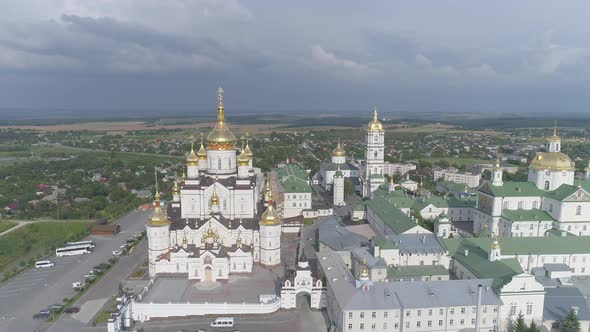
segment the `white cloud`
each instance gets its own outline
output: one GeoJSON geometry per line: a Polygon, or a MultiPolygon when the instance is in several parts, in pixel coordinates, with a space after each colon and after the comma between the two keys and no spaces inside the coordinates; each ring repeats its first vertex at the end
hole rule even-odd
{"type": "Polygon", "coordinates": [[[369,72],[370,70],[369,66],[355,61],[337,56],[335,53],[327,51],[320,45],[315,45],[311,47],[311,54],[313,59],[320,63],[360,72],[369,72]]]}

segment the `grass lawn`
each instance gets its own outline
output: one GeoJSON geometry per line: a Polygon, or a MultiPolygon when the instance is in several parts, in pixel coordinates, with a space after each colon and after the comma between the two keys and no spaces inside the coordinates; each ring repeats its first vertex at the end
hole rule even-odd
{"type": "Polygon", "coordinates": [[[0,233],[1,233],[17,225],[17,223],[10,221],[0,221],[0,233]]]}
{"type": "Polygon", "coordinates": [[[28,225],[0,237],[0,271],[8,265],[18,260],[24,261],[31,258],[40,253],[42,254],[54,248],[62,245],[68,241],[77,240],[87,233],[90,226],[90,222],[66,222],[41,222],[28,225]]]}
{"type": "MultiPolygon", "coordinates": [[[[106,158],[110,158],[111,153],[109,151],[95,150],[84,148],[80,148],[65,146],[36,146],[31,148],[32,151],[38,155],[45,153],[51,154],[52,153],[64,153],[77,155],[92,154],[92,155],[106,158]]],[[[174,156],[159,154],[140,153],[130,152],[121,152],[115,151],[114,158],[124,161],[143,161],[153,159],[159,160],[163,158],[168,159],[181,159],[184,157],[178,156],[174,156]]]]}
{"type": "Polygon", "coordinates": [[[315,219],[313,218],[304,218],[304,224],[307,225],[312,225],[314,223],[315,219]]]}

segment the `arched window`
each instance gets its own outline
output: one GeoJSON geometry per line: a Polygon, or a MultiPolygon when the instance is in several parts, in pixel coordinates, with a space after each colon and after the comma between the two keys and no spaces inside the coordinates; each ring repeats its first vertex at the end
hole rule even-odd
{"type": "Polygon", "coordinates": [[[503,209],[508,209],[509,207],[509,202],[507,201],[506,200],[503,204],[503,209]]]}
{"type": "Polygon", "coordinates": [[[581,215],[582,206],[580,205],[579,204],[576,208],[576,215],[581,215]]]}
{"type": "Polygon", "coordinates": [[[374,158],[378,158],[378,152],[376,151],[374,151],[374,158]]]}
{"type": "Polygon", "coordinates": [[[221,158],[218,158],[218,169],[221,169],[222,168],[221,164],[222,166],[221,158]]]}
{"type": "Polygon", "coordinates": [[[229,158],[228,161],[228,167],[231,168],[232,164],[232,158],[229,158]]]}
{"type": "Polygon", "coordinates": [[[523,201],[519,201],[518,204],[518,209],[522,209],[523,207],[523,201]]]}
{"type": "Polygon", "coordinates": [[[545,181],[544,189],[547,190],[549,190],[550,186],[550,182],[549,181],[545,181]]]}
{"type": "Polygon", "coordinates": [[[378,136],[376,135],[374,135],[374,138],[373,140],[376,144],[378,141],[378,136]]]}
{"type": "Polygon", "coordinates": [[[538,201],[534,201],[532,205],[533,209],[537,209],[538,207],[538,201]]]}

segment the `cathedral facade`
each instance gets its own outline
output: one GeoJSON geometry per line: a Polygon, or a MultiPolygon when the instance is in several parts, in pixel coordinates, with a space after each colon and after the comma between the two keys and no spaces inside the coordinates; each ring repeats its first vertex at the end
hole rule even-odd
{"type": "Polygon", "coordinates": [[[218,99],[217,120],[214,127],[205,139],[201,137],[200,147],[196,153],[192,145],[186,161],[186,174],[180,184],[175,183],[172,192],[173,200],[167,204],[165,211],[160,205],[159,193],[156,194],[154,213],[146,226],[149,250],[149,273],[151,277],[161,274],[178,274],[202,281],[214,281],[226,279],[233,273],[251,273],[255,263],[267,266],[280,265],[281,257],[280,251],[281,221],[274,207],[269,185],[265,197],[261,195],[263,180],[261,174],[252,167],[253,153],[245,139],[238,154],[238,141],[227,125],[223,102],[223,90],[218,89],[218,99]]]}
{"type": "Polygon", "coordinates": [[[590,167],[586,169],[585,179],[574,180],[575,165],[573,161],[561,151],[561,140],[555,128],[553,134],[547,140],[545,151],[536,153],[529,165],[528,182],[504,182],[502,178],[502,171],[497,160],[492,175],[492,179],[479,187],[477,193],[478,197],[474,222],[474,233],[485,231],[506,237],[536,237],[574,235],[579,236],[590,236],[590,167]]]}

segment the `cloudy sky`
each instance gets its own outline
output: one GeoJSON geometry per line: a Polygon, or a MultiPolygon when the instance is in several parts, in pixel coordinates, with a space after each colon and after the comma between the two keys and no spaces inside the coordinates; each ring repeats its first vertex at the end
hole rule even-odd
{"type": "Polygon", "coordinates": [[[237,111],[370,111],[374,105],[385,111],[413,112],[418,111],[527,111],[588,112],[590,60],[590,1],[444,1],[404,1],[206,0],[2,0],[0,6],[0,108],[59,108],[80,110],[111,109],[130,109],[163,112],[179,110],[208,110],[215,106],[217,86],[222,85],[226,92],[226,108],[237,111]]]}

